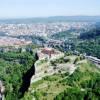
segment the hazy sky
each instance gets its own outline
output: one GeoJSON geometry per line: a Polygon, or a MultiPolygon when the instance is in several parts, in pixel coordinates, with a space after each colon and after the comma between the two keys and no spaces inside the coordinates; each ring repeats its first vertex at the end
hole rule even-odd
{"type": "Polygon", "coordinates": [[[24,17],[38,17],[55,16],[64,16],[81,15],[100,15],[100,0],[0,0],[0,18],[7,18],[24,17]]]}

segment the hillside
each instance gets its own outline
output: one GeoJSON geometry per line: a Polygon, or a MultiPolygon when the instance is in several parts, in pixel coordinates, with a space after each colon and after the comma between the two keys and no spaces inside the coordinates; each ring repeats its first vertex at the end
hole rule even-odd
{"type": "Polygon", "coordinates": [[[87,32],[81,33],[79,37],[78,38],[78,44],[76,46],[76,50],[77,50],[81,53],[86,53],[88,55],[95,56],[99,58],[100,58],[100,27],[99,29],[100,25],[99,23],[97,24],[96,24],[94,29],[91,29],[87,32]]]}
{"type": "MultiPolygon", "coordinates": [[[[33,55],[29,52],[21,52],[15,51],[17,52],[4,52],[0,53],[0,81],[2,81],[5,87],[5,100],[18,100],[21,95],[23,94],[21,90],[20,90],[22,86],[23,82],[23,78],[26,72],[31,68],[35,61],[36,60],[34,54],[33,55]]],[[[29,77],[28,74],[27,77],[29,77]]],[[[27,82],[27,84],[26,87],[28,84],[27,82]]]]}
{"type": "Polygon", "coordinates": [[[86,63],[81,64],[77,65],[79,66],[77,70],[73,73],[74,74],[70,76],[66,79],[61,82],[62,84],[66,84],[67,86],[67,87],[63,92],[56,96],[54,100],[73,100],[74,97],[74,100],[98,100],[100,99],[99,94],[100,96],[100,86],[99,88],[100,80],[100,70],[95,67],[95,65],[94,65],[89,62],[86,63]]]}
{"type": "MultiPolygon", "coordinates": [[[[78,61],[79,57],[76,62],[75,57],[76,58],[75,56],[70,56],[70,62],[66,62],[66,67],[73,62],[74,59],[76,63],[75,66],[77,69],[73,72],[75,73],[70,74],[67,72],[68,70],[64,73],[63,74],[61,70],[60,69],[59,73],[54,74],[50,76],[47,76],[36,82],[32,83],[30,87],[28,92],[27,92],[22,100],[28,100],[26,99],[33,100],[31,99],[36,98],[36,100],[68,100],[73,100],[73,97],[75,100],[79,99],[78,100],[82,99],[82,100],[86,99],[87,100],[92,100],[92,98],[98,100],[100,99],[98,95],[100,95],[100,90],[99,86],[100,82],[100,69],[98,69],[95,65],[88,61],[84,59],[83,60],[79,60],[78,61]]],[[[54,65],[57,63],[53,62],[55,63],[54,65]]]]}
{"type": "Polygon", "coordinates": [[[59,32],[54,34],[50,36],[50,38],[58,40],[65,40],[71,38],[75,38],[77,36],[74,35],[72,30],[68,30],[68,31],[59,32]]]}

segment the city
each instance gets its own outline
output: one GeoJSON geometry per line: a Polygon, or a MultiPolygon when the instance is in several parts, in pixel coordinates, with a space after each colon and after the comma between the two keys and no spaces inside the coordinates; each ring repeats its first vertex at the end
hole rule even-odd
{"type": "Polygon", "coordinates": [[[42,36],[46,36],[54,34],[59,32],[66,31],[71,29],[75,29],[79,30],[77,29],[89,30],[87,29],[94,26],[91,26],[95,23],[93,22],[57,22],[55,23],[42,23],[26,24],[0,24],[0,32],[4,34],[1,35],[5,34],[4,35],[12,36],[27,35],[31,35],[42,36]]]}
{"type": "Polygon", "coordinates": [[[1,0],[0,3],[0,100],[100,100],[100,1],[98,0],[40,0],[1,0]]]}

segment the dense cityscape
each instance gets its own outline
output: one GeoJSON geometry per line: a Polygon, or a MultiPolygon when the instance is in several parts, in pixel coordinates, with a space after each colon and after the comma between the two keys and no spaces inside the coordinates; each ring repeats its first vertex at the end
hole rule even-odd
{"type": "MultiPolygon", "coordinates": [[[[0,27],[0,34],[1,32],[0,37],[0,46],[4,46],[25,45],[25,44],[28,45],[26,44],[31,43],[31,41],[27,41],[25,42],[24,38],[20,39],[18,39],[15,37],[20,36],[30,36],[34,35],[37,36],[41,36],[45,38],[49,38],[48,37],[57,33],[66,31],[71,30],[76,30],[76,32],[72,32],[73,35],[78,35],[83,31],[87,31],[91,28],[95,27],[94,24],[96,23],[92,22],[57,22],[55,23],[42,23],[26,24],[1,24],[0,27]],[[14,36],[15,38],[13,38],[14,36]],[[10,39],[7,39],[8,38],[10,39]]],[[[52,41],[53,43],[53,40],[52,41]]]]}
{"type": "Polygon", "coordinates": [[[0,31],[4,33],[6,35],[12,36],[25,35],[34,35],[41,36],[45,36],[60,32],[65,31],[72,29],[79,29],[88,30],[91,26],[92,24],[93,26],[93,22],[76,22],[78,23],[74,22],[57,22],[55,23],[40,23],[34,24],[36,23],[32,24],[1,24],[0,27],[0,31]]]}

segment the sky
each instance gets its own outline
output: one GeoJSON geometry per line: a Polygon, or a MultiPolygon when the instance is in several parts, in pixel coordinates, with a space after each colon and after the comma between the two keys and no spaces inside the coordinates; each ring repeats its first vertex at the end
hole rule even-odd
{"type": "Polygon", "coordinates": [[[79,16],[79,15],[83,16],[87,15],[88,16],[95,16],[100,15],[100,0],[0,0],[0,18],[20,18],[37,17],[41,17],[58,16],[79,16]]]}

